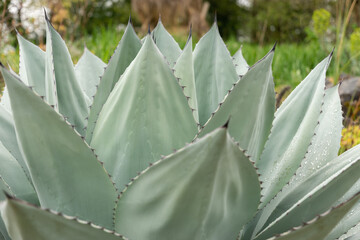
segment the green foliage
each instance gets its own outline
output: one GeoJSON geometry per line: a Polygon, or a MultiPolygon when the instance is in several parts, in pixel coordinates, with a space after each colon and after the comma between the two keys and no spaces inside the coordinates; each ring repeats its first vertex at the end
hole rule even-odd
{"type": "Polygon", "coordinates": [[[219,30],[224,39],[228,39],[235,36],[247,34],[248,32],[248,27],[243,23],[247,22],[250,17],[249,9],[239,6],[237,0],[228,0],[224,1],[210,0],[204,0],[210,3],[210,7],[208,15],[208,22],[213,22],[216,13],[217,22],[219,27],[219,30]]]}
{"type": "Polygon", "coordinates": [[[43,4],[50,8],[52,14],[51,19],[55,24],[54,26],[58,31],[72,39],[77,39],[87,34],[97,33],[99,25],[106,27],[110,25],[126,24],[130,10],[130,0],[109,0],[105,1],[101,0],[70,0],[60,1],[52,0],[50,1],[44,1],[43,4]]]}
{"type": "MultiPolygon", "coordinates": [[[[332,240],[339,238],[360,221],[360,144],[338,156],[342,117],[338,86],[325,90],[325,80],[332,54],[319,63],[276,110],[274,85],[272,71],[275,46],[260,60],[250,67],[240,51],[231,57],[221,38],[216,23],[192,50],[192,36],[182,51],[160,22],[157,29],[141,40],[137,37],[130,21],[108,65],[86,50],[74,68],[66,45],[47,19],[47,49],[46,53],[19,36],[21,56],[19,75],[0,64],[0,68],[6,84],[0,106],[0,188],[7,191],[6,195],[0,194],[1,205],[0,239],[22,240],[30,236],[40,240],[89,239],[233,239],[251,240],[282,239],[332,240]]],[[[360,233],[356,228],[348,235],[355,237],[360,233]]]]}
{"type": "Polygon", "coordinates": [[[251,26],[251,36],[252,40],[262,43],[279,41],[280,42],[302,42],[306,36],[305,29],[309,24],[314,10],[325,5],[327,1],[321,0],[294,0],[290,1],[276,0],[255,0],[251,8],[251,17],[249,17],[251,26]]]}
{"type": "Polygon", "coordinates": [[[350,50],[353,56],[354,55],[358,55],[360,52],[360,28],[356,28],[352,33],[350,36],[350,50]]]}
{"type": "Polygon", "coordinates": [[[331,14],[325,9],[322,8],[320,9],[315,10],[312,16],[312,18],[314,26],[314,30],[318,37],[322,37],[326,32],[330,25],[330,20],[331,14]]]}

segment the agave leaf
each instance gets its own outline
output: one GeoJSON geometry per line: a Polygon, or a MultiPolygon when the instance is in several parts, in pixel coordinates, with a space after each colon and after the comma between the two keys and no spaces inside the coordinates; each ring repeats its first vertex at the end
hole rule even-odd
{"type": "Polygon", "coordinates": [[[1,178],[5,181],[12,192],[16,197],[23,199],[30,202],[34,204],[38,203],[37,195],[35,192],[34,188],[29,181],[22,168],[20,165],[11,154],[4,146],[0,141],[0,174],[1,178]]]}
{"type": "MultiPolygon", "coordinates": [[[[8,184],[0,177],[0,201],[4,201],[6,198],[4,193],[7,192],[11,192],[9,193],[13,194],[8,184]]],[[[7,230],[3,221],[2,217],[0,215],[0,240],[11,240],[8,234],[7,230]]]]}
{"type": "Polygon", "coordinates": [[[237,140],[242,148],[246,149],[248,153],[254,161],[258,160],[263,149],[271,128],[275,110],[275,96],[271,65],[274,54],[274,47],[264,58],[251,68],[243,78],[236,84],[232,90],[226,97],[215,113],[205,125],[199,135],[202,136],[212,131],[226,122],[230,117],[229,128],[229,134],[237,140]]]}
{"type": "Polygon", "coordinates": [[[344,234],[340,237],[337,239],[342,240],[358,240],[360,236],[360,223],[357,224],[357,225],[351,228],[348,232],[344,234]]]}
{"type": "Polygon", "coordinates": [[[359,202],[360,194],[357,194],[350,200],[336,207],[331,209],[324,213],[319,215],[314,219],[310,221],[303,224],[302,226],[294,228],[288,232],[281,234],[280,236],[269,239],[270,240],[304,240],[302,239],[311,240],[315,240],[324,239],[327,235],[332,229],[350,210],[355,204],[359,202]]]}
{"type": "Polygon", "coordinates": [[[149,34],[142,48],[137,56],[122,76],[110,95],[99,116],[91,144],[94,147],[115,181],[118,188],[123,189],[125,184],[140,171],[146,168],[149,162],[157,160],[161,154],[165,155],[171,153],[173,149],[182,147],[193,139],[197,131],[197,126],[182,90],[171,70],[160,54],[149,34]],[[173,124],[177,122],[182,124],[173,124]]]}
{"type": "MultiPolygon", "coordinates": [[[[2,90],[2,94],[0,103],[0,107],[1,106],[5,109],[10,113],[12,112],[11,107],[10,101],[7,88],[5,84],[3,91],[2,90]]],[[[15,72],[13,70],[9,64],[8,63],[9,70],[12,74],[16,75],[19,79],[21,77],[15,72]]]]}
{"type": "Polygon", "coordinates": [[[155,42],[161,53],[163,54],[167,61],[172,68],[175,64],[181,53],[181,50],[178,44],[174,39],[167,31],[161,21],[160,17],[157,25],[153,30],[152,35],[155,42]]]}
{"type": "Polygon", "coordinates": [[[0,240],[11,240],[10,236],[8,234],[4,223],[2,218],[0,216],[0,240]]]}
{"type": "Polygon", "coordinates": [[[28,41],[24,38],[18,33],[17,36],[18,41],[20,50],[20,63],[19,69],[20,77],[25,84],[31,86],[35,92],[36,92],[41,96],[45,96],[45,52],[40,49],[39,47],[28,41]]]}
{"type": "MultiPolygon", "coordinates": [[[[286,202],[287,206],[294,206],[297,200],[305,196],[309,193],[309,189],[314,189],[321,185],[325,181],[336,175],[343,171],[347,166],[347,164],[356,164],[359,158],[360,152],[360,144],[344,153],[335,159],[326,164],[326,165],[315,172],[305,180],[296,185],[296,188],[293,183],[290,188],[287,187],[282,190],[285,194],[280,193],[277,197],[268,204],[263,210],[263,216],[265,212],[270,213],[274,216],[278,216],[290,207],[281,209],[278,205],[280,201],[286,202]],[[284,199],[288,199],[284,201],[284,199]]],[[[344,201],[348,199],[347,195],[351,194],[351,196],[357,192],[353,190],[358,188],[359,181],[357,181],[355,186],[353,185],[347,192],[343,190],[340,191],[344,193],[339,197],[342,197],[340,201],[344,201]],[[345,193],[345,197],[343,196],[345,193]]],[[[267,217],[264,219],[268,219],[268,222],[272,222],[275,218],[269,219],[267,217]]],[[[327,199],[327,201],[336,201],[337,198],[333,199],[327,199]]],[[[338,200],[337,204],[339,204],[339,200],[338,200]]],[[[324,200],[324,204],[326,203],[324,200]]]]}
{"type": "Polygon", "coordinates": [[[0,141],[11,154],[17,161],[21,166],[21,167],[26,174],[30,181],[30,176],[28,168],[26,165],[21,153],[19,147],[17,140],[15,129],[14,122],[12,114],[7,111],[4,107],[0,105],[0,141]]]}
{"type": "Polygon", "coordinates": [[[241,226],[252,218],[258,207],[260,196],[260,186],[257,174],[249,159],[232,140],[225,128],[220,128],[194,143],[159,161],[146,170],[129,185],[120,196],[116,212],[115,230],[133,239],[235,239],[241,226]]]}
{"type": "Polygon", "coordinates": [[[325,76],[326,72],[331,56],[331,55],[315,67],[305,79],[298,86],[283,103],[276,112],[271,133],[260,158],[256,165],[259,169],[261,175],[261,181],[263,181],[263,206],[279,192],[294,174],[299,167],[301,162],[305,155],[315,131],[318,121],[324,96],[325,76]]]}
{"type": "Polygon", "coordinates": [[[83,219],[91,221],[108,228],[112,228],[112,221],[111,219],[116,193],[115,189],[105,170],[87,145],[65,121],[65,119],[39,97],[8,71],[2,67],[2,72],[9,91],[11,102],[19,144],[30,172],[41,206],[63,212],[70,215],[78,216],[83,219]]]}
{"type": "Polygon", "coordinates": [[[67,117],[69,122],[74,125],[76,130],[83,135],[85,134],[84,128],[86,124],[85,120],[88,115],[88,106],[86,102],[85,94],[82,90],[78,81],[77,81],[71,57],[65,44],[61,37],[52,26],[47,18],[47,31],[46,54],[46,77],[45,81],[46,89],[46,99],[50,105],[55,105],[55,109],[58,109],[61,114],[67,117]]]}
{"type": "Polygon", "coordinates": [[[53,56],[52,49],[51,28],[52,29],[51,25],[47,20],[46,37],[46,43],[45,74],[45,98],[48,103],[53,106],[56,111],[59,111],[56,82],[55,69],[53,56]]]}
{"type": "Polygon", "coordinates": [[[89,144],[92,138],[93,132],[99,115],[101,111],[103,106],[108,98],[115,85],[125,70],[133,60],[141,47],[141,43],[134,30],[130,21],[129,22],[120,42],[119,43],[105,70],[104,74],[101,79],[99,84],[97,93],[94,97],[93,103],[91,107],[88,122],[86,133],[86,140],[89,144]]]}
{"type": "Polygon", "coordinates": [[[92,53],[85,47],[84,52],[75,67],[75,73],[78,80],[82,89],[90,99],[94,96],[97,90],[97,85],[99,84],[100,78],[103,74],[106,64],[99,58],[92,53]]]}
{"type": "Polygon", "coordinates": [[[179,84],[184,87],[184,94],[190,98],[188,102],[190,107],[193,109],[193,115],[197,123],[199,120],[198,111],[198,107],[196,93],[193,62],[192,43],[191,32],[186,45],[177,62],[174,68],[175,72],[174,71],[175,76],[179,78],[179,84]]]}
{"type": "Polygon", "coordinates": [[[332,161],[320,169],[300,185],[298,186],[279,203],[269,217],[265,228],[257,235],[256,240],[266,239],[274,235],[284,232],[294,226],[300,225],[304,221],[308,221],[332,206],[336,201],[338,199],[349,190],[354,183],[360,178],[360,159],[358,159],[353,162],[347,161],[343,162],[334,162],[332,161]],[[335,173],[333,173],[334,169],[338,169],[340,165],[342,168],[335,173]],[[308,192],[305,196],[301,195],[307,190],[308,192]],[[315,188],[314,183],[319,183],[315,188]],[[329,177],[324,180],[325,176],[329,177]],[[282,209],[288,209],[285,211],[282,209]]]}
{"type": "Polygon", "coordinates": [[[0,106],[1,106],[9,112],[12,112],[11,107],[10,101],[7,88],[5,85],[3,92],[2,90],[1,102],[0,100],[0,106]]]}
{"type": "Polygon", "coordinates": [[[238,50],[233,56],[233,63],[235,64],[235,68],[238,75],[245,75],[249,69],[250,68],[242,54],[242,45],[238,50]]]}
{"type": "MultiPolygon", "coordinates": [[[[347,240],[356,240],[360,239],[360,232],[359,232],[355,233],[355,234],[350,236],[345,239],[347,240]]],[[[343,239],[338,239],[341,240],[343,239]]]]}
{"type": "Polygon", "coordinates": [[[234,64],[232,63],[232,59],[228,50],[220,35],[216,22],[215,22],[211,28],[200,40],[196,46],[194,52],[194,64],[196,88],[197,100],[199,108],[199,121],[202,126],[209,118],[212,112],[214,112],[218,105],[223,99],[232,86],[239,78],[236,72],[234,64]]]}
{"type": "Polygon", "coordinates": [[[304,158],[301,163],[301,167],[296,171],[296,175],[293,176],[290,182],[290,185],[297,184],[301,184],[301,182],[320,168],[338,156],[338,152],[340,148],[340,143],[342,127],[343,127],[342,122],[343,119],[342,114],[340,98],[338,92],[338,86],[335,86],[325,91],[324,103],[319,118],[319,123],[315,130],[315,134],[312,139],[310,145],[304,158]]]}
{"type": "Polygon", "coordinates": [[[1,214],[5,222],[7,228],[13,240],[28,239],[45,240],[49,239],[54,240],[66,240],[70,239],[83,240],[98,240],[96,239],[107,240],[124,239],[121,235],[117,234],[112,231],[104,229],[103,227],[97,226],[89,222],[55,212],[51,210],[38,208],[20,200],[8,197],[6,201],[1,203],[1,214]]]}
{"type": "MultiPolygon", "coordinates": [[[[336,226],[329,235],[326,239],[329,240],[333,239],[337,239],[354,227],[356,224],[360,223],[360,201],[359,203],[354,205],[352,209],[348,212],[336,226]]],[[[350,197],[356,193],[360,191],[360,178],[345,195],[337,201],[337,204],[347,200],[350,197]]]]}
{"type": "Polygon", "coordinates": [[[333,229],[329,235],[325,238],[326,240],[339,239],[347,239],[344,237],[341,236],[345,234],[349,236],[353,234],[348,234],[346,233],[354,227],[354,226],[360,222],[360,216],[359,218],[360,212],[360,202],[356,203],[353,207],[341,220],[333,229]]]}
{"type": "MultiPolygon", "coordinates": [[[[264,209],[261,213],[261,217],[247,226],[247,234],[254,230],[255,224],[257,224],[256,231],[260,230],[268,219],[270,215],[276,208],[280,201],[290,194],[291,194],[293,189],[303,183],[310,175],[314,174],[317,170],[336,157],[339,149],[339,142],[341,137],[342,123],[341,105],[338,93],[338,86],[337,86],[327,90],[324,100],[324,104],[322,108],[322,113],[319,119],[319,124],[316,129],[312,142],[305,157],[302,162],[300,167],[290,181],[264,209]]],[[[314,188],[322,182],[318,182],[309,186],[300,196],[297,192],[297,197],[299,198],[306,195],[310,189],[314,188]]],[[[277,210],[279,214],[287,210],[286,208],[277,210]]],[[[329,176],[324,176],[324,179],[318,178],[319,181],[324,181],[329,176]]]]}

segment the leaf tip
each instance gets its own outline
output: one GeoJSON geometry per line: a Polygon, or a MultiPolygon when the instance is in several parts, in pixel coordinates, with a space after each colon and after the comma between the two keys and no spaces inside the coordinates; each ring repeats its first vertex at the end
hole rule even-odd
{"type": "Polygon", "coordinates": [[[228,128],[231,116],[230,115],[228,119],[222,127],[223,128],[227,129],[228,128]]]}
{"type": "Polygon", "coordinates": [[[13,196],[7,192],[5,191],[3,191],[4,194],[6,198],[10,200],[15,199],[14,196],[13,196]]]}
{"type": "Polygon", "coordinates": [[[335,45],[329,55],[329,58],[332,58],[335,48],[335,45]]]}
{"type": "MultiPolygon", "coordinates": [[[[273,46],[270,52],[274,52],[276,48],[277,44],[277,41],[276,41],[273,46]]],[[[241,45],[241,47],[242,47],[242,46],[241,45]]]]}
{"type": "Polygon", "coordinates": [[[43,8],[45,19],[46,21],[50,22],[50,20],[49,19],[45,8],[43,8]]]}
{"type": "Polygon", "coordinates": [[[187,40],[186,45],[188,44],[192,37],[192,23],[190,23],[189,30],[189,35],[187,40]]]}

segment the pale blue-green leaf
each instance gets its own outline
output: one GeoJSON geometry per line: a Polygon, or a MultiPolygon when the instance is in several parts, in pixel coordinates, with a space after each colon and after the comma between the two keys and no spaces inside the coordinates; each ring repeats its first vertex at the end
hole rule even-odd
{"type": "Polygon", "coordinates": [[[178,44],[165,28],[161,21],[160,17],[157,26],[153,29],[152,33],[151,33],[156,44],[160,51],[164,56],[169,65],[172,67],[174,66],[181,53],[181,50],[178,44]]]}
{"type": "Polygon", "coordinates": [[[45,98],[48,104],[55,107],[54,108],[58,113],[59,109],[58,104],[57,89],[56,82],[55,69],[53,55],[52,43],[51,28],[52,30],[51,24],[50,24],[47,19],[46,37],[45,68],[45,98]]]}
{"type": "Polygon", "coordinates": [[[18,198],[25,200],[34,204],[38,204],[38,199],[34,187],[33,187],[21,166],[11,154],[4,146],[0,141],[0,175],[2,179],[6,182],[12,193],[18,198]]]}
{"type": "Polygon", "coordinates": [[[142,45],[133,28],[130,21],[120,41],[105,70],[104,74],[101,79],[95,96],[90,111],[86,133],[86,140],[89,144],[92,138],[94,129],[99,115],[103,107],[115,85],[118,81],[120,77],[126,69],[136,56],[138,52],[142,45]]]}
{"type": "Polygon", "coordinates": [[[85,47],[84,52],[75,67],[75,73],[78,80],[82,89],[90,99],[94,96],[97,90],[97,86],[100,81],[100,77],[103,75],[106,64],[99,58],[91,52],[85,47]]]}
{"type": "Polygon", "coordinates": [[[119,198],[116,215],[115,229],[119,232],[132,239],[175,239],[217,239],[235,239],[242,226],[253,217],[258,207],[260,196],[260,186],[257,174],[249,159],[232,140],[225,128],[220,128],[194,143],[157,162],[135,179],[119,198]]]}
{"type": "Polygon", "coordinates": [[[324,97],[324,91],[326,71],[331,55],[316,66],[305,79],[297,87],[283,103],[276,112],[271,133],[260,158],[256,163],[260,173],[263,184],[263,190],[262,207],[279,192],[294,174],[299,167],[301,162],[305,155],[315,131],[318,121],[320,115],[321,107],[324,97]]]}
{"type": "MultiPolygon", "coordinates": [[[[324,104],[322,107],[322,112],[319,118],[319,125],[316,127],[315,134],[308,149],[306,156],[301,163],[301,167],[296,171],[296,175],[293,176],[288,184],[284,186],[284,187],[270,203],[266,205],[262,212],[259,213],[259,218],[255,224],[251,222],[252,226],[248,226],[247,233],[248,235],[250,231],[253,231],[256,223],[256,227],[255,232],[257,232],[263,227],[265,223],[281,201],[289,194],[291,194],[293,189],[304,182],[308,177],[317,171],[317,170],[336,157],[340,146],[339,144],[341,136],[342,124],[341,106],[338,91],[338,86],[333,87],[333,88],[326,90],[326,94],[324,100],[324,104]]],[[[311,187],[315,187],[318,185],[310,185],[303,193],[297,195],[299,198],[307,194],[311,187]]],[[[278,209],[278,214],[287,210],[285,207],[279,211],[278,209]]],[[[319,178],[320,181],[326,180],[326,176],[322,179],[319,178]]]]}
{"type": "Polygon", "coordinates": [[[190,107],[193,109],[194,120],[195,119],[197,123],[199,121],[198,112],[198,107],[196,93],[195,82],[193,62],[192,43],[192,37],[190,36],[185,47],[183,51],[178,59],[174,68],[175,72],[174,71],[175,76],[179,78],[179,84],[184,87],[184,94],[190,98],[188,102],[190,107]]]}
{"type": "Polygon", "coordinates": [[[110,95],[101,112],[95,129],[91,145],[96,151],[115,181],[119,189],[123,189],[125,184],[139,172],[147,167],[149,163],[158,160],[161,154],[166,155],[177,149],[182,147],[193,139],[197,131],[197,126],[187,101],[175,77],[152,40],[149,34],[145,42],[137,56],[122,76],[110,95]]]}
{"type": "Polygon", "coordinates": [[[17,76],[19,79],[20,77],[20,75],[13,70],[10,64],[8,64],[9,71],[13,74],[17,76]]]}
{"type": "Polygon", "coordinates": [[[354,205],[354,204],[358,203],[360,198],[360,194],[356,194],[352,199],[325,212],[319,215],[315,218],[310,221],[303,224],[302,226],[296,227],[289,231],[280,235],[280,236],[268,239],[270,240],[317,240],[324,239],[327,235],[338,222],[343,218],[345,214],[347,214],[354,205]]]}
{"type": "Polygon", "coordinates": [[[4,108],[9,112],[13,111],[11,110],[11,106],[9,97],[7,87],[5,86],[2,92],[1,101],[0,100],[0,105],[4,108]]]}
{"type": "Polygon", "coordinates": [[[9,236],[2,218],[0,216],[0,240],[11,240],[10,236],[9,236]]]}
{"type": "Polygon", "coordinates": [[[337,199],[343,196],[360,177],[360,159],[355,160],[354,162],[350,161],[339,162],[335,159],[320,169],[315,173],[309,177],[300,185],[295,188],[279,203],[270,216],[265,226],[257,236],[255,240],[267,239],[267,238],[291,229],[291,227],[300,225],[302,222],[310,220],[327,209],[334,205],[337,199]],[[303,194],[307,190],[307,194],[303,195],[303,194]],[[335,168],[337,171],[333,173],[335,168]],[[286,208],[286,212],[282,210],[286,208]]]}
{"type": "Polygon", "coordinates": [[[88,115],[88,106],[86,102],[85,94],[81,88],[79,83],[76,78],[73,64],[68,50],[61,36],[57,33],[48,20],[47,21],[46,63],[46,77],[45,81],[46,91],[46,99],[50,105],[55,105],[55,109],[58,109],[61,114],[66,117],[71,124],[75,126],[75,128],[81,135],[85,135],[84,127],[86,126],[86,119],[88,115]]]}
{"type": "Polygon", "coordinates": [[[105,229],[101,226],[96,226],[89,222],[49,210],[41,209],[19,200],[10,198],[0,204],[1,210],[1,214],[5,222],[7,228],[13,240],[23,240],[27,239],[42,240],[67,240],[71,239],[75,240],[119,240],[124,238],[110,230],[105,229]]]}
{"type": "Polygon", "coordinates": [[[356,204],[353,207],[342,219],[333,229],[329,235],[324,239],[329,240],[336,239],[340,238],[341,239],[345,239],[340,237],[346,233],[348,237],[352,234],[347,234],[347,232],[353,228],[356,224],[360,223],[360,202],[356,204]]]}
{"type": "Polygon", "coordinates": [[[249,69],[250,68],[242,54],[242,45],[238,50],[233,56],[233,63],[235,64],[235,68],[238,75],[245,75],[249,69]]]}
{"type": "Polygon", "coordinates": [[[4,68],[2,69],[5,81],[8,87],[18,140],[36,190],[41,206],[59,211],[85,219],[108,228],[113,228],[113,223],[111,218],[116,197],[116,191],[107,173],[85,142],[65,121],[64,117],[60,115],[24,84],[4,68]]]}
{"type": "MultiPolygon", "coordinates": [[[[346,233],[351,229],[357,224],[360,223],[360,202],[354,206],[343,218],[339,223],[333,230],[326,239],[327,240],[336,239],[346,233]]],[[[339,204],[344,201],[345,201],[355,194],[360,191],[360,178],[351,188],[348,192],[337,201],[337,204],[339,204]]]]}
{"type": "MultiPolygon", "coordinates": [[[[360,238],[360,231],[352,235],[345,239],[346,240],[359,240],[360,238]]],[[[340,238],[339,240],[341,240],[340,238]]]]}
{"type": "MultiPolygon", "coordinates": [[[[8,91],[6,85],[5,85],[3,90],[2,93],[0,104],[2,106],[9,112],[11,113],[12,112],[11,107],[10,100],[8,95],[8,91]]],[[[8,65],[9,69],[11,73],[15,75],[19,78],[21,77],[14,71],[13,70],[9,64],[8,65]]]]}
{"type": "Polygon", "coordinates": [[[340,147],[341,132],[343,127],[342,122],[343,118],[342,116],[341,103],[338,91],[338,85],[326,90],[325,93],[324,101],[319,118],[319,123],[315,129],[315,134],[312,139],[304,159],[302,160],[301,165],[292,178],[289,185],[295,186],[292,184],[300,184],[304,179],[312,174],[317,170],[338,156],[338,152],[340,147]]]}
{"type": "Polygon", "coordinates": [[[5,182],[3,178],[0,175],[0,201],[2,201],[6,199],[5,192],[10,193],[8,194],[14,195],[14,194],[11,189],[9,185],[5,182]]]}
{"type": "MultiPolygon", "coordinates": [[[[283,189],[284,193],[278,194],[276,198],[271,201],[263,210],[262,215],[263,213],[262,219],[268,220],[268,222],[272,222],[275,218],[267,219],[271,215],[277,217],[287,209],[292,206],[301,198],[307,195],[310,190],[315,188],[322,184],[325,180],[329,179],[332,175],[336,174],[342,171],[342,169],[346,167],[346,164],[350,164],[354,163],[359,159],[360,153],[360,145],[359,145],[351,149],[329,162],[322,169],[324,170],[317,170],[309,177],[298,184],[296,189],[294,185],[292,188],[287,187],[283,189]],[[288,199],[286,205],[290,207],[287,208],[281,208],[278,206],[279,202],[285,200],[283,199],[288,199]]],[[[340,202],[338,199],[337,204],[348,199],[357,192],[356,189],[359,189],[359,180],[348,191],[341,195],[340,202]]],[[[258,224],[258,226],[262,227],[264,223],[258,224]]],[[[258,220],[258,223],[263,222],[263,220],[258,220]]]]}
{"type": "Polygon", "coordinates": [[[214,23],[210,30],[203,36],[197,44],[194,51],[194,65],[196,89],[199,115],[199,121],[201,125],[204,125],[211,115],[216,109],[225,96],[232,87],[232,86],[239,78],[237,74],[229,52],[226,47],[226,46],[221,37],[216,23],[214,23]]]}
{"type": "MultiPolygon", "coordinates": [[[[5,192],[9,193],[13,195],[9,186],[0,176],[0,201],[2,201],[6,199],[4,192],[5,194],[5,192]]],[[[5,226],[3,220],[0,215],[0,240],[10,240],[10,237],[9,237],[5,226]]]]}
{"type": "Polygon", "coordinates": [[[206,134],[221,126],[230,118],[229,127],[229,134],[237,140],[240,146],[247,151],[254,161],[258,160],[264,147],[265,143],[268,138],[274,117],[275,107],[275,96],[271,65],[274,54],[273,48],[263,59],[253,66],[241,80],[239,80],[232,90],[225,98],[223,102],[218,108],[213,116],[208,121],[200,132],[199,136],[206,134]]]}
{"type": "Polygon", "coordinates": [[[360,221],[357,225],[350,229],[347,233],[342,235],[339,239],[340,240],[359,240],[360,238],[360,221]]]}
{"type": "Polygon", "coordinates": [[[25,172],[30,180],[30,176],[29,171],[26,165],[18,145],[15,129],[14,122],[12,114],[7,111],[4,107],[0,105],[0,140],[2,143],[11,154],[17,161],[25,172]]]}
{"type": "Polygon", "coordinates": [[[17,36],[20,52],[19,74],[23,82],[29,86],[33,87],[33,90],[41,96],[45,96],[45,52],[35,45],[24,38],[18,33],[17,36]]]}

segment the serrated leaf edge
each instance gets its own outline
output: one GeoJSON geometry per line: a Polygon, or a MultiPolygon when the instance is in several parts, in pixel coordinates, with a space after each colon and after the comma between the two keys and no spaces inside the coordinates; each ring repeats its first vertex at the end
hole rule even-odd
{"type": "Polygon", "coordinates": [[[354,225],[347,230],[341,235],[337,238],[334,240],[339,240],[340,239],[342,235],[346,234],[351,230],[359,225],[360,225],[360,223],[358,223],[354,225]]]}
{"type": "MultiPolygon", "coordinates": [[[[53,105],[50,105],[45,101],[43,96],[39,96],[36,92],[32,91],[32,88],[28,87],[32,92],[34,95],[39,97],[44,103],[55,111],[55,113],[61,117],[66,125],[72,129],[74,133],[78,136],[89,150],[90,150],[97,161],[101,166],[104,172],[108,177],[113,186],[116,193],[120,192],[116,186],[116,185],[108,171],[105,169],[104,164],[105,163],[100,160],[99,160],[98,156],[95,152],[95,149],[90,147],[88,143],[86,142],[85,137],[80,134],[76,131],[75,126],[68,122],[66,117],[65,117],[57,112],[55,110],[53,105]]],[[[14,78],[19,81],[27,87],[18,77],[14,75],[10,72],[11,76],[12,74],[14,78]]],[[[117,200],[115,200],[115,203],[114,208],[116,208],[117,204],[117,200]]],[[[2,68],[6,71],[9,71],[4,67],[2,68]]]]}
{"type": "MultiPolygon", "coordinates": [[[[95,84],[96,90],[95,94],[90,98],[92,98],[92,102],[90,106],[89,107],[89,112],[87,117],[85,118],[86,124],[84,128],[86,131],[89,123],[88,121],[91,113],[91,110],[94,104],[94,101],[96,97],[98,90],[98,88],[101,83],[104,76],[109,65],[109,64],[114,57],[122,42],[123,37],[122,37],[119,42],[109,60],[107,64],[104,68],[104,71],[102,75],[100,76],[99,77],[99,82],[96,86],[95,84]]],[[[85,130],[85,136],[88,134],[90,134],[89,136],[91,137],[90,140],[92,139],[93,133],[94,130],[100,114],[106,101],[102,104],[102,106],[100,110],[96,115],[96,117],[93,123],[94,125],[93,131],[89,133],[87,133],[85,130]]],[[[130,15],[129,21],[127,27],[131,27],[135,33],[131,19],[131,17],[130,15]]],[[[127,66],[126,68],[123,73],[123,75],[122,73],[119,78],[120,80],[128,68],[127,66]]],[[[141,41],[136,34],[135,34],[139,41],[142,46],[142,42],[141,41]]]]}
{"type": "MultiPolygon", "coordinates": [[[[261,234],[266,231],[270,227],[276,225],[283,217],[285,215],[292,211],[298,207],[304,202],[307,200],[312,198],[313,194],[313,193],[311,194],[307,194],[296,202],[295,204],[286,211],[283,213],[267,226],[261,229],[259,233],[255,235],[255,237],[259,236],[261,234]]],[[[358,163],[360,160],[360,158],[358,159],[352,163],[345,166],[341,172],[338,172],[332,175],[333,177],[328,178],[331,180],[329,182],[335,181],[342,173],[351,168],[352,168],[353,165],[358,164],[358,163]]],[[[315,193],[320,190],[325,188],[328,185],[325,185],[320,188],[317,187],[310,192],[316,191],[314,193],[315,193]]],[[[360,191],[359,193],[356,194],[360,194],[360,191]]],[[[326,181],[329,179],[325,180],[326,181]]]]}
{"type": "MultiPolygon", "coordinates": [[[[148,171],[154,166],[175,155],[176,153],[181,152],[195,144],[203,138],[204,138],[211,134],[212,132],[205,134],[202,138],[198,138],[194,139],[191,143],[186,143],[184,147],[177,149],[176,148],[173,152],[166,156],[162,155],[160,159],[152,163],[150,162],[148,167],[142,171],[138,172],[137,176],[133,177],[128,184],[125,184],[125,187],[119,194],[116,201],[116,207],[118,203],[118,202],[129,187],[133,185],[136,180],[148,171]]],[[[262,184],[259,178],[260,174],[255,166],[255,162],[251,159],[250,155],[248,155],[246,150],[242,149],[239,145],[239,143],[235,141],[231,136],[230,138],[235,145],[239,147],[239,149],[249,161],[252,165],[258,177],[260,188],[260,198],[261,200],[261,191],[262,187],[261,184],[262,184]]],[[[113,223],[115,226],[116,216],[116,209],[114,209],[113,216],[114,223],[113,223]]],[[[222,128],[228,128],[226,127],[219,127],[222,128]]],[[[260,200],[258,206],[259,205],[260,207],[260,200]]],[[[252,219],[248,220],[251,221],[252,219]]]]}
{"type": "MultiPolygon", "coordinates": [[[[58,103],[57,88],[56,79],[55,70],[53,54],[53,41],[51,35],[50,33],[50,36],[51,46],[51,50],[49,53],[51,57],[51,69],[53,81],[54,87],[54,93],[56,100],[54,108],[55,111],[59,111],[58,103]]],[[[48,18],[46,12],[45,13],[45,20],[48,28],[52,27],[55,31],[55,29],[48,18]]],[[[49,31],[51,30],[49,29],[48,29],[49,31]]],[[[48,48],[47,51],[49,50],[48,48]]],[[[51,104],[50,106],[52,106],[51,104]]]]}
{"type": "Polygon", "coordinates": [[[74,216],[72,216],[59,212],[53,210],[48,208],[44,208],[34,205],[30,203],[14,197],[15,196],[11,196],[5,192],[5,194],[8,200],[16,201],[16,202],[35,208],[39,210],[45,211],[54,215],[56,215],[63,218],[67,220],[74,221],[83,225],[88,225],[93,228],[118,237],[124,240],[128,240],[127,238],[113,230],[110,230],[103,227],[95,224],[89,221],[79,219],[78,217],[74,216]]]}
{"type": "MultiPolygon", "coordinates": [[[[201,125],[200,128],[196,136],[195,135],[195,139],[199,137],[200,134],[205,127],[213,118],[215,114],[216,114],[227,99],[236,86],[238,85],[244,75],[238,75],[238,80],[232,85],[231,89],[229,89],[227,94],[225,95],[223,99],[218,105],[218,106],[215,111],[211,113],[210,117],[205,123],[202,127],[201,125]]],[[[249,70],[257,65],[266,59],[268,55],[275,51],[275,45],[264,57],[257,61],[254,65],[249,68],[249,70]]],[[[273,125],[271,128],[272,129],[273,125]]],[[[271,131],[270,132],[271,134],[271,131]]],[[[270,134],[269,135],[270,137],[270,134]]]]}
{"type": "Polygon", "coordinates": [[[328,215],[334,210],[342,206],[358,196],[359,194],[360,196],[360,192],[358,192],[348,200],[334,207],[332,207],[328,210],[320,214],[319,214],[314,218],[308,221],[304,222],[303,223],[302,225],[295,227],[294,227],[287,231],[280,234],[278,234],[268,239],[269,240],[275,240],[283,236],[289,235],[291,233],[297,230],[301,229],[306,226],[316,222],[319,219],[324,217],[328,215]]]}

